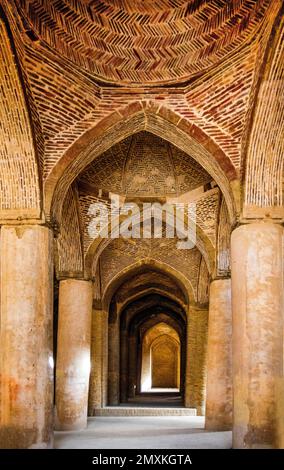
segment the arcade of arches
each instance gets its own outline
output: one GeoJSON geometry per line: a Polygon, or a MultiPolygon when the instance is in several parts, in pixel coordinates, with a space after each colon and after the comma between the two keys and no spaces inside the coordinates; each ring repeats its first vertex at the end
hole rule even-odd
{"type": "MultiPolygon", "coordinates": [[[[87,426],[87,415],[93,419],[118,410],[148,409],[143,404],[161,401],[204,418],[207,431],[232,431],[234,448],[284,448],[283,233],[283,139],[284,47],[283,6],[281,0],[201,0],[108,0],[95,2],[88,0],[1,0],[0,5],[0,152],[1,294],[0,339],[0,448],[52,448],[54,430],[81,430],[87,426]],[[166,220],[160,217],[161,237],[93,237],[90,230],[94,215],[89,207],[98,202],[110,213],[112,195],[123,203],[194,203],[196,208],[196,242],[191,249],[179,249],[179,236],[166,237],[166,220]]],[[[138,221],[133,227],[140,235],[142,227],[138,221]]],[[[155,406],[156,414],[163,414],[163,407],[155,406]]],[[[150,212],[148,227],[155,222],[150,212]]]]}

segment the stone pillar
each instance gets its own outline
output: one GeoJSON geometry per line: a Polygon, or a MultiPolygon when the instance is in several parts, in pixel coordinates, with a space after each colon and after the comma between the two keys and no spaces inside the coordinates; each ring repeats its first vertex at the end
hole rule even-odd
{"type": "Polygon", "coordinates": [[[95,415],[95,409],[104,407],[106,405],[104,392],[106,376],[105,367],[107,359],[107,353],[105,350],[107,331],[107,315],[105,311],[101,310],[95,310],[94,308],[92,318],[91,350],[91,372],[90,377],[89,400],[89,415],[91,416],[95,415]]]}
{"type": "Polygon", "coordinates": [[[127,402],[128,394],[128,335],[126,330],[121,330],[120,343],[120,395],[120,399],[121,403],[125,403],[127,402]]]}
{"type": "Polygon", "coordinates": [[[144,336],[143,341],[141,347],[142,351],[141,352],[141,387],[140,385],[141,392],[146,392],[150,390],[151,390],[152,385],[151,366],[151,351],[150,346],[152,345],[148,342],[150,341],[145,341],[145,337],[144,336]]]}
{"type": "Polygon", "coordinates": [[[277,393],[276,398],[276,434],[275,447],[278,449],[284,449],[284,379],[283,377],[278,380],[278,383],[276,389],[277,393]]]}
{"type": "Polygon", "coordinates": [[[138,391],[137,376],[137,359],[138,361],[137,353],[138,355],[137,348],[137,335],[130,335],[129,338],[129,376],[128,397],[133,399],[138,391]]]}
{"type": "Polygon", "coordinates": [[[120,365],[120,357],[119,334],[119,329],[118,322],[113,323],[109,323],[108,344],[108,402],[109,406],[115,406],[119,405],[120,398],[119,387],[120,365]]]}
{"type": "Polygon", "coordinates": [[[204,415],[205,413],[206,375],[206,363],[207,341],[208,317],[208,310],[192,305],[189,308],[187,323],[187,340],[186,363],[185,400],[185,407],[196,408],[197,412],[197,415],[204,415]]]}
{"type": "Polygon", "coordinates": [[[209,318],[208,333],[207,372],[206,405],[206,429],[219,431],[224,430],[230,430],[232,427],[232,320],[231,297],[231,279],[219,279],[212,282],[210,288],[209,318]]]}
{"type": "Polygon", "coordinates": [[[43,226],[28,225],[30,226],[2,226],[1,231],[1,304],[0,361],[1,380],[0,431],[0,448],[46,448],[52,446],[53,406],[53,256],[52,248],[53,242],[52,232],[43,226]]]}
{"type": "Polygon", "coordinates": [[[231,242],[232,260],[232,292],[233,328],[233,448],[267,448],[276,446],[277,434],[277,415],[279,395],[279,388],[283,382],[283,227],[269,222],[263,222],[239,226],[232,234],[231,242]]]}
{"type": "Polygon", "coordinates": [[[102,366],[102,407],[105,407],[107,405],[108,397],[108,312],[104,311],[103,313],[104,317],[103,321],[104,323],[103,333],[102,344],[103,355],[102,366]]]}
{"type": "Polygon", "coordinates": [[[88,391],[89,385],[90,363],[91,313],[92,315],[92,282],[83,280],[69,279],[60,281],[59,292],[58,344],[57,349],[56,380],[56,430],[74,430],[86,428],[87,423],[88,391]]]}

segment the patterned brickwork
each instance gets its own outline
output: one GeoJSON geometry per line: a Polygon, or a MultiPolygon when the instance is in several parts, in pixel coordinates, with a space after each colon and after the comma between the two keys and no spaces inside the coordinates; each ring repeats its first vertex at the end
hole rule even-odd
{"type": "Polygon", "coordinates": [[[131,136],[118,143],[105,152],[90,165],[86,169],[79,177],[81,181],[90,183],[95,187],[118,194],[125,194],[125,187],[123,175],[125,167],[125,162],[128,157],[132,141],[136,136],[131,136]]]}
{"type": "Polygon", "coordinates": [[[31,126],[33,129],[33,137],[36,144],[36,152],[40,169],[41,177],[43,170],[45,156],[44,139],[40,118],[37,107],[31,88],[29,79],[26,68],[25,59],[26,54],[25,49],[25,45],[23,41],[23,35],[22,31],[23,25],[21,20],[18,15],[15,15],[12,8],[12,2],[2,1],[11,30],[17,53],[17,58],[20,65],[22,81],[24,85],[24,91],[25,93],[31,120],[31,126]]]}
{"type": "Polygon", "coordinates": [[[210,278],[207,266],[203,257],[202,257],[200,262],[198,280],[197,300],[199,304],[204,304],[208,303],[209,299],[209,288],[210,278]]]}
{"type": "Polygon", "coordinates": [[[257,214],[271,216],[284,216],[283,208],[284,166],[284,142],[283,138],[284,122],[283,104],[284,88],[283,73],[284,75],[284,23],[282,18],[282,24],[279,28],[278,33],[274,39],[274,46],[269,52],[267,59],[267,64],[263,73],[264,76],[259,89],[247,153],[247,160],[245,194],[245,207],[244,211],[246,216],[253,217],[257,214]]]}
{"type": "MultiPolygon", "coordinates": [[[[213,254],[216,241],[216,227],[219,202],[219,192],[218,188],[215,188],[202,194],[196,201],[196,210],[197,236],[196,245],[206,260],[207,266],[212,266],[211,256],[216,256],[213,254]],[[204,237],[208,237],[209,245],[206,241],[204,237]],[[212,254],[208,252],[208,248],[212,250],[212,254]]],[[[80,206],[80,212],[82,216],[82,222],[84,237],[84,254],[86,256],[94,241],[90,236],[88,229],[93,217],[89,212],[90,205],[98,202],[102,202],[107,204],[109,208],[109,221],[110,219],[110,201],[105,199],[101,199],[94,195],[84,193],[81,192],[79,196],[80,206]]],[[[103,250],[111,241],[111,238],[103,240],[94,240],[98,248],[94,260],[94,265],[95,267],[98,258],[103,250]]],[[[165,237],[165,233],[163,231],[163,237],[165,237]]]]}
{"type": "Polygon", "coordinates": [[[218,188],[207,192],[202,196],[198,199],[196,207],[196,216],[197,224],[206,234],[209,238],[213,245],[216,246],[216,229],[217,215],[219,207],[219,200],[220,194],[218,188]]]}
{"type": "Polygon", "coordinates": [[[81,240],[81,231],[76,190],[74,187],[71,187],[64,202],[62,215],[63,217],[59,236],[57,240],[58,259],[57,272],[59,276],[70,275],[70,274],[83,276],[83,250],[81,240]]]}
{"type": "Polygon", "coordinates": [[[133,197],[178,195],[210,182],[211,178],[200,165],[188,155],[166,141],[148,132],[143,131],[120,142],[112,147],[95,160],[80,176],[80,180],[87,182],[98,188],[115,193],[133,197]]]}
{"type": "Polygon", "coordinates": [[[28,17],[38,37],[48,44],[54,49],[77,65],[101,78],[128,83],[139,82],[160,82],[184,79],[207,69],[233,52],[253,36],[263,21],[266,10],[269,4],[269,0],[236,0],[232,2],[225,2],[218,0],[205,0],[200,2],[180,0],[171,1],[161,0],[155,2],[145,1],[84,1],[72,0],[59,2],[55,0],[36,1],[18,0],[19,4],[28,17]]]}
{"type": "Polygon", "coordinates": [[[159,194],[163,195],[168,194],[176,194],[178,190],[174,173],[173,164],[170,157],[169,145],[166,141],[160,139],[158,143],[155,137],[148,133],[143,133],[135,139],[132,145],[131,152],[126,163],[124,177],[126,194],[130,196],[135,195],[157,196],[159,194]]]}
{"type": "Polygon", "coordinates": [[[77,137],[86,131],[92,125],[93,119],[89,119],[98,100],[98,87],[82,76],[79,72],[73,73],[72,68],[57,62],[57,58],[46,53],[43,55],[39,49],[33,45],[26,45],[26,49],[25,64],[31,85],[33,95],[40,117],[45,139],[45,150],[44,177],[48,174],[50,167],[74,141],[77,137]]]}
{"type": "MultiPolygon", "coordinates": [[[[35,90],[35,95],[43,115],[43,122],[48,124],[44,127],[46,131],[46,149],[45,172],[46,177],[75,139],[81,136],[89,129],[98,124],[116,110],[120,113],[124,107],[133,105],[134,109],[138,99],[142,106],[142,102],[151,98],[158,108],[162,105],[177,114],[176,122],[184,118],[190,122],[198,122],[210,138],[211,137],[221,149],[228,150],[233,163],[237,166],[239,162],[239,139],[224,131],[214,123],[214,116],[212,115],[209,122],[202,116],[198,118],[191,103],[188,103],[186,97],[183,93],[172,95],[170,91],[163,91],[161,95],[154,92],[150,95],[145,93],[131,95],[119,92],[119,90],[105,91],[100,99],[95,97],[96,89],[92,93],[84,91],[84,86],[77,85],[74,94],[79,97],[84,94],[88,97],[93,95],[92,99],[86,98],[86,100],[93,101],[93,104],[79,108],[78,100],[71,99],[70,107],[75,108],[74,112],[69,115],[68,97],[61,101],[62,112],[64,116],[63,122],[69,120],[73,121],[60,131],[55,129],[57,125],[62,126],[61,122],[58,117],[56,97],[49,96],[49,90],[43,86],[39,74],[35,74],[35,78],[31,77],[31,82],[35,90]],[[86,114],[81,118],[76,120],[77,112],[86,114]],[[36,91],[39,86],[41,89],[38,95],[36,91]]],[[[239,102],[235,100],[231,101],[230,107],[237,103],[235,110],[239,120],[243,120],[245,110],[246,100],[239,102]]],[[[64,96],[66,85],[63,80],[63,85],[54,84],[55,89],[61,90],[64,96]]],[[[204,105],[211,102],[213,109],[214,93],[208,97],[204,105]]],[[[225,104],[221,109],[224,119],[228,116],[225,104]]],[[[146,127],[144,123],[137,131],[146,127]]],[[[228,79],[232,75],[229,70],[228,79]]],[[[254,58],[250,58],[251,65],[254,58]]],[[[58,75],[58,82],[62,81],[58,75]]],[[[246,90],[249,91],[248,82],[246,90]]],[[[76,77],[77,82],[81,78],[76,77]]],[[[90,154],[93,149],[89,149],[90,154]]]]}
{"type": "MultiPolygon", "coordinates": [[[[162,272],[155,271],[149,267],[146,271],[132,276],[123,284],[119,288],[115,295],[116,302],[121,303],[125,302],[131,295],[136,295],[148,289],[156,290],[164,292],[170,296],[173,296],[185,303],[186,301],[184,294],[177,284],[166,274],[162,272]]],[[[102,265],[102,273],[106,267],[103,266],[102,265]]]]}
{"type": "Polygon", "coordinates": [[[176,239],[147,239],[128,240],[120,238],[112,241],[104,251],[101,256],[102,276],[102,290],[104,291],[106,287],[117,274],[123,269],[133,264],[138,261],[146,258],[150,258],[166,264],[180,272],[189,280],[196,294],[198,279],[198,273],[201,256],[199,250],[195,248],[191,250],[178,250],[176,247],[176,239]]]}
{"type": "MultiPolygon", "coordinates": [[[[217,79],[206,78],[209,83],[204,94],[201,90],[204,86],[204,79],[199,79],[187,90],[183,93],[172,93],[170,89],[157,92],[141,92],[133,94],[115,89],[102,89],[99,97],[99,91],[92,81],[75,70],[71,70],[56,60],[56,56],[47,55],[46,51],[34,46],[27,46],[26,66],[32,90],[40,115],[45,136],[45,154],[44,173],[46,178],[73,142],[108,116],[116,109],[120,112],[126,105],[130,106],[140,100],[142,110],[145,98],[152,100],[158,108],[162,105],[164,109],[173,110],[176,115],[176,123],[183,118],[190,123],[196,123],[228,156],[238,170],[240,163],[240,137],[245,118],[250,86],[253,76],[252,72],[256,58],[255,47],[242,54],[237,62],[233,61],[228,63],[224,69],[220,66],[216,73],[217,79]],[[241,75],[242,81],[235,83],[241,75]]],[[[68,170],[71,180],[92,160],[88,157],[85,163],[83,155],[79,158],[83,165],[75,165],[68,170]]],[[[146,119],[149,130],[157,132],[157,122],[146,119]]],[[[140,130],[146,127],[144,117],[140,122],[139,127],[133,122],[133,129],[140,130]]],[[[97,154],[90,148],[85,153],[95,158],[97,154]]],[[[102,145],[108,147],[107,143],[104,138],[102,145]]],[[[210,145],[209,152],[216,152],[210,145]]],[[[57,194],[56,198],[61,198],[65,195],[57,194]]],[[[66,187],[71,183],[66,181],[66,187]]],[[[169,113],[164,116],[168,118],[169,113]]]]}
{"type": "MultiPolygon", "coordinates": [[[[90,205],[102,202],[105,204],[109,202],[99,198],[90,194],[80,193],[79,196],[80,212],[82,220],[83,232],[84,236],[83,238],[84,254],[86,254],[88,250],[93,241],[88,231],[88,227],[91,221],[93,216],[89,212],[90,205]]],[[[109,213],[110,211],[110,205],[109,207],[109,213]]]]}
{"type": "Polygon", "coordinates": [[[207,374],[206,367],[208,324],[208,310],[200,310],[190,306],[188,315],[187,344],[187,352],[190,359],[188,367],[189,369],[186,375],[187,383],[186,406],[197,408],[197,414],[204,415],[205,411],[206,381],[207,374]]]}
{"type": "Polygon", "coordinates": [[[202,77],[193,89],[190,86],[186,96],[190,111],[186,117],[191,121],[196,123],[204,132],[212,137],[230,158],[236,168],[240,168],[240,154],[242,133],[246,119],[246,114],[248,106],[249,95],[249,91],[252,85],[254,76],[258,49],[257,45],[253,45],[239,53],[237,57],[227,63],[223,64],[222,68],[215,69],[213,74],[206,77],[202,77]]]}
{"type": "Polygon", "coordinates": [[[0,17],[0,65],[1,87],[0,126],[0,206],[1,218],[16,218],[20,216],[25,218],[40,217],[40,194],[38,170],[32,132],[30,122],[29,115],[16,60],[4,21],[0,17]]]}
{"type": "Polygon", "coordinates": [[[217,260],[216,264],[217,276],[229,276],[231,267],[230,252],[230,247],[231,231],[232,229],[229,220],[228,212],[225,202],[223,198],[220,208],[218,227],[217,244],[218,244],[216,252],[217,254],[217,260]]]}
{"type": "MultiPolygon", "coordinates": [[[[124,93],[118,89],[98,88],[90,78],[82,73],[84,68],[74,68],[64,57],[63,51],[58,47],[53,52],[47,49],[44,43],[29,41],[26,36],[26,69],[40,114],[45,136],[45,176],[49,174],[52,168],[76,138],[113,111],[129,104],[134,101],[150,98],[163,104],[191,122],[195,122],[207,135],[211,137],[228,156],[238,169],[240,162],[240,137],[245,118],[247,102],[257,56],[256,35],[250,37],[255,40],[254,44],[244,48],[242,52],[232,58],[230,54],[219,66],[219,60],[215,62],[214,74],[207,70],[205,74],[179,94],[173,93],[171,89],[155,91],[145,93],[137,90],[130,94],[126,88],[124,93]]],[[[60,21],[60,28],[64,23],[64,16],[70,7],[69,2],[61,16],[57,11],[58,3],[53,7],[53,2],[35,2],[27,7],[26,14],[33,16],[29,21],[32,25],[34,20],[41,27],[41,31],[48,30],[52,23],[47,21],[49,13],[44,16],[44,4],[48,3],[47,7],[60,21]]],[[[269,15],[262,17],[269,2],[258,2],[249,14],[250,5],[243,5],[244,9],[240,11],[232,22],[240,26],[241,22],[246,20],[247,32],[252,29],[256,14],[261,24],[269,19],[269,15]]],[[[86,22],[77,20],[75,29],[71,25],[74,12],[71,8],[68,14],[69,20],[65,27],[71,27],[73,33],[82,38],[86,22]]],[[[212,11],[216,10],[216,17],[210,25],[210,14],[207,18],[208,24],[205,29],[218,28],[217,2],[212,11]]],[[[77,0],[75,8],[77,15],[84,15],[85,5],[77,0]]],[[[227,15],[220,4],[219,20],[227,15]]],[[[201,23],[195,34],[200,34],[202,29],[201,23]]],[[[53,31],[51,35],[56,40],[60,38],[53,31]]],[[[83,46],[78,49],[83,53],[83,46]]],[[[170,9],[174,15],[174,8],[170,9]]],[[[233,37],[229,35],[226,40],[233,37]]],[[[194,28],[199,23],[194,23],[194,28]]],[[[25,2],[21,2],[22,8],[25,2]]]]}
{"type": "MultiPolygon", "coordinates": [[[[247,117],[252,112],[259,71],[269,32],[281,0],[239,1],[224,4],[221,0],[194,2],[189,6],[182,2],[141,2],[84,2],[80,0],[62,2],[39,0],[30,3],[26,0],[4,1],[15,36],[16,46],[23,72],[29,104],[35,130],[37,153],[46,178],[50,175],[52,185],[58,177],[52,173],[59,162],[59,169],[66,168],[61,159],[79,139],[95,126],[104,127],[104,119],[115,111],[126,120],[131,115],[123,114],[123,109],[135,109],[138,102],[143,110],[145,100],[155,104],[173,124],[185,129],[196,125],[198,140],[219,163],[229,179],[235,179],[246,158],[245,141],[248,135],[247,117]],[[175,81],[175,87],[153,86],[154,82],[164,82],[168,80],[175,81]],[[126,55],[121,63],[116,63],[118,50],[126,55]],[[133,40],[138,41],[140,47],[129,47],[133,40]],[[97,27],[104,38],[93,35],[97,27]],[[192,80],[181,85],[181,80],[186,76],[192,80]],[[134,88],[135,73],[140,84],[134,88]],[[127,38],[121,29],[126,27],[127,38]],[[109,80],[116,80],[110,87],[109,80]],[[103,82],[104,77],[108,79],[108,83],[103,82]],[[127,66],[122,62],[127,58],[127,66]],[[101,78],[96,82],[97,74],[101,78]]],[[[261,204],[260,191],[265,193],[266,206],[278,206],[282,198],[282,162],[271,165],[264,163],[257,165],[262,176],[255,177],[254,166],[249,162],[247,169],[248,178],[246,204],[254,208],[261,204]],[[270,188],[252,189],[257,179],[269,181],[270,188]],[[273,177],[268,167],[273,167],[273,177]]],[[[80,160],[67,169],[64,182],[60,182],[55,198],[62,202],[71,183],[90,161],[73,149],[80,160]]],[[[156,134],[162,125],[155,117],[158,111],[149,109],[150,114],[141,118],[135,117],[128,134],[122,130],[118,140],[146,127],[156,134]]],[[[275,63],[267,77],[275,83],[281,73],[279,59],[275,58],[275,63]]],[[[101,151],[95,152],[94,158],[113,143],[101,143],[101,151]]],[[[274,110],[274,127],[281,129],[274,110]]],[[[67,154],[68,166],[73,159],[67,154]]],[[[281,96],[281,90],[277,88],[276,96],[281,96]]],[[[92,152],[92,148],[86,148],[86,154],[92,152]]],[[[280,55],[275,45],[276,57],[280,55]]],[[[80,141],[80,153],[84,149],[80,141]]],[[[47,193],[51,184],[48,180],[47,193]]],[[[261,119],[255,122],[261,125],[261,119]]],[[[232,218],[232,209],[228,206],[232,218]]]]}

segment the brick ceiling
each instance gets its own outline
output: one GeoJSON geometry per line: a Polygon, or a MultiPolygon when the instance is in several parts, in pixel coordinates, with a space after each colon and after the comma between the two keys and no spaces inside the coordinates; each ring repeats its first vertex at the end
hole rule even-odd
{"type": "Polygon", "coordinates": [[[228,57],[253,38],[265,20],[265,13],[270,0],[186,0],[101,0],[17,0],[18,5],[26,23],[26,28],[33,39],[38,39],[64,57],[102,81],[109,82],[150,84],[176,82],[187,80],[206,71],[228,57]]]}
{"type": "Polygon", "coordinates": [[[102,190],[133,197],[136,196],[145,197],[177,196],[210,182],[213,178],[191,157],[166,141],[146,131],[142,131],[127,138],[112,147],[92,162],[80,176],[81,186],[91,185],[102,190]]]}

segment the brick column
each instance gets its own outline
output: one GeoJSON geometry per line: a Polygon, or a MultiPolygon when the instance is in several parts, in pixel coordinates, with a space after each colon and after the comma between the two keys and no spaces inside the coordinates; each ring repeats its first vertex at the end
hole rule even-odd
{"type": "Polygon", "coordinates": [[[107,352],[106,347],[107,333],[107,314],[104,310],[93,309],[92,320],[91,349],[91,368],[89,394],[89,415],[92,416],[95,414],[95,409],[104,407],[106,404],[105,390],[106,384],[106,374],[105,367],[107,363],[107,352]]]}
{"type": "Polygon", "coordinates": [[[208,310],[194,305],[190,305],[188,313],[187,330],[186,370],[185,393],[185,407],[196,408],[198,415],[205,415],[205,410],[206,377],[206,364],[207,342],[208,316],[208,310]]]}
{"type": "Polygon", "coordinates": [[[137,335],[130,335],[129,340],[129,382],[128,395],[130,398],[134,398],[137,392],[139,391],[140,387],[138,383],[137,382],[137,371],[138,361],[137,340],[137,335]]]}
{"type": "Polygon", "coordinates": [[[109,323],[108,346],[108,404],[111,406],[118,406],[120,399],[119,381],[120,371],[120,363],[119,328],[118,321],[114,323],[109,323]]]}
{"type": "Polygon", "coordinates": [[[128,394],[128,379],[129,375],[128,366],[128,352],[129,348],[127,331],[123,330],[122,332],[121,330],[120,341],[120,396],[120,400],[123,404],[127,402],[128,394]]]}

